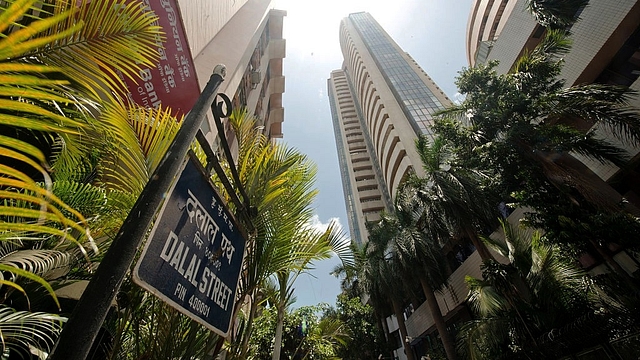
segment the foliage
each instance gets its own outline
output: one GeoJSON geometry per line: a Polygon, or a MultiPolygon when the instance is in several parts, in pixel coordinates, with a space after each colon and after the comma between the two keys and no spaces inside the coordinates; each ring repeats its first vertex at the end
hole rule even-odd
{"type": "Polygon", "coordinates": [[[37,353],[43,350],[47,351],[54,344],[57,333],[61,330],[64,320],[65,319],[58,316],[40,312],[18,311],[0,304],[0,329],[3,339],[3,346],[5,354],[7,349],[11,349],[11,353],[16,356],[27,358],[33,353],[37,353]]]}
{"type": "Polygon", "coordinates": [[[351,263],[344,264],[346,263],[337,264],[331,272],[332,275],[339,279],[341,278],[340,285],[342,294],[346,294],[348,298],[359,298],[365,295],[359,285],[358,276],[358,266],[362,261],[358,246],[354,243],[349,243],[349,250],[353,259],[351,263]]]}
{"type": "MultiPolygon", "coordinates": [[[[344,325],[337,319],[324,318],[320,319],[317,314],[326,308],[324,305],[297,308],[292,312],[287,312],[284,318],[284,329],[281,359],[303,359],[307,360],[320,359],[336,359],[336,349],[340,346],[345,346],[350,336],[346,331],[344,325]]],[[[275,335],[275,326],[277,319],[277,311],[273,308],[266,308],[256,320],[254,333],[252,339],[248,359],[267,359],[271,357],[272,351],[272,341],[275,335]]]]}
{"type": "Polygon", "coordinates": [[[481,169],[461,165],[459,160],[448,142],[438,135],[433,140],[421,135],[416,141],[416,149],[421,158],[424,178],[412,172],[403,182],[396,200],[398,214],[405,213],[409,216],[418,216],[415,226],[441,244],[445,244],[452,238],[469,238],[484,260],[491,257],[478,238],[478,231],[494,226],[497,215],[497,198],[488,185],[491,179],[487,172],[481,169]]]}
{"type": "MultiPolygon", "coordinates": [[[[416,283],[420,284],[444,347],[447,349],[448,358],[452,360],[456,358],[454,341],[448,331],[440,308],[434,293],[443,289],[447,285],[448,275],[445,260],[441,253],[441,248],[437,242],[422,231],[418,226],[421,215],[404,206],[408,203],[404,196],[405,187],[399,191],[396,201],[396,213],[393,215],[382,213],[380,221],[374,224],[368,224],[369,236],[369,243],[373,245],[374,252],[383,257],[383,261],[376,261],[375,266],[379,267],[378,272],[394,272],[394,275],[387,274],[382,276],[389,281],[396,277],[406,288],[407,294],[412,294],[410,284],[416,283]]],[[[395,314],[399,321],[401,339],[405,338],[408,334],[404,324],[402,310],[399,304],[404,300],[400,298],[394,299],[391,294],[395,314]]],[[[386,283],[386,291],[397,291],[398,281],[386,283]]]]}
{"type": "Polygon", "coordinates": [[[213,352],[220,338],[208,328],[180,313],[175,309],[153,295],[141,289],[127,280],[121,288],[118,298],[118,306],[119,314],[108,322],[107,326],[113,337],[104,353],[110,354],[109,359],[133,360],[138,359],[171,359],[175,358],[190,359],[200,359],[205,358],[213,352]]]}
{"type": "Polygon", "coordinates": [[[538,23],[546,27],[559,28],[563,28],[571,25],[578,20],[578,11],[588,4],[589,0],[527,0],[527,7],[538,23]]]}
{"type": "Polygon", "coordinates": [[[572,155],[576,154],[606,164],[623,165],[626,159],[623,151],[597,135],[592,126],[603,128],[615,135],[623,144],[633,144],[640,139],[640,115],[628,106],[628,100],[633,93],[626,88],[596,84],[582,85],[565,88],[563,81],[557,80],[562,64],[559,56],[568,50],[569,44],[563,32],[549,31],[540,46],[520,59],[510,74],[498,75],[495,71],[495,62],[462,71],[457,81],[460,91],[467,96],[462,103],[443,112],[434,127],[435,132],[445,137],[462,162],[461,166],[485,171],[492,178],[491,187],[505,201],[516,207],[522,207],[534,210],[527,218],[531,226],[544,229],[555,243],[562,243],[566,251],[582,251],[590,248],[593,243],[604,244],[620,241],[620,234],[602,232],[587,234],[579,229],[598,229],[597,224],[621,223],[620,229],[629,230],[623,238],[635,239],[640,225],[634,216],[639,214],[638,209],[628,203],[613,189],[572,155]]]}
{"type": "Polygon", "coordinates": [[[361,292],[367,295],[372,306],[378,317],[383,319],[393,312],[392,301],[401,301],[405,294],[405,288],[396,286],[403,283],[399,277],[399,272],[391,270],[391,260],[386,258],[383,250],[373,242],[369,241],[355,249],[356,262],[355,270],[361,292]]]}
{"type": "Polygon", "coordinates": [[[522,223],[543,230],[545,235],[524,235],[508,226],[503,227],[508,242],[490,241],[494,248],[509,259],[508,265],[489,260],[483,263],[483,280],[467,278],[471,290],[469,301],[479,318],[462,328],[458,350],[472,358],[545,358],[555,351],[568,352],[606,339],[627,326],[632,317],[634,296],[619,296],[625,291],[604,295],[615,286],[596,287],[560,256],[596,250],[624,281],[620,287],[632,294],[637,293],[637,285],[608,254],[610,244],[637,248],[638,220],[639,211],[576,157],[580,157],[604,164],[624,165],[627,159],[624,151],[598,136],[595,129],[604,129],[624,145],[637,143],[640,133],[639,113],[627,105],[633,92],[626,88],[596,84],[568,87],[558,78],[562,65],[561,55],[569,49],[569,43],[563,32],[550,30],[539,46],[519,59],[510,74],[496,74],[494,62],[461,71],[457,84],[466,97],[463,102],[441,113],[434,127],[435,133],[446,140],[463,168],[484,171],[492,181],[484,183],[511,206],[528,209],[522,223]],[[597,304],[592,296],[596,291],[600,294],[597,304]]]}
{"type": "MultiPolygon", "coordinates": [[[[348,245],[337,226],[333,224],[325,231],[319,231],[310,226],[313,213],[311,205],[317,193],[313,186],[317,168],[306,156],[284,144],[272,142],[258,130],[255,118],[240,110],[235,110],[229,119],[238,141],[239,151],[236,165],[241,183],[233,183],[237,193],[246,192],[250,208],[235,209],[241,223],[248,233],[247,254],[236,308],[241,309],[238,331],[233,335],[228,347],[230,358],[246,359],[252,332],[253,321],[263,301],[267,300],[264,289],[270,278],[277,280],[279,291],[268,300],[278,304],[281,315],[292,298],[293,283],[299,274],[309,268],[313,260],[329,257],[332,250],[339,255],[349,255],[345,251],[348,245]]],[[[230,164],[223,164],[224,169],[230,169],[230,164]]],[[[223,192],[229,199],[231,195],[223,192]]],[[[220,180],[214,177],[215,183],[220,180]]],[[[229,172],[228,177],[233,178],[229,172]]]]}
{"type": "MultiPolygon", "coordinates": [[[[101,171],[98,162],[110,145],[102,140],[111,138],[108,126],[111,122],[105,109],[124,109],[126,105],[117,101],[113,93],[122,91],[123,83],[115,73],[134,79],[141,66],[152,64],[157,54],[154,45],[161,37],[153,14],[131,2],[10,0],[0,3],[0,76],[3,80],[0,89],[0,237],[2,252],[0,259],[3,275],[1,292],[5,303],[27,311],[43,306],[48,309],[49,301],[42,301],[41,294],[44,287],[55,299],[52,288],[60,286],[62,280],[88,274],[92,265],[88,263],[106,243],[96,243],[93,239],[106,237],[119,227],[120,217],[128,211],[127,205],[137,194],[124,194],[96,180],[101,171]]],[[[6,320],[7,329],[2,331],[3,345],[18,351],[31,348],[31,352],[48,352],[65,319],[58,316],[19,311],[0,319],[0,328],[6,320]],[[13,330],[20,319],[24,319],[18,332],[13,330]]],[[[146,117],[143,109],[137,116],[146,117]]]]}
{"type": "Polygon", "coordinates": [[[328,258],[331,250],[337,246],[341,246],[345,241],[338,227],[333,223],[323,232],[308,224],[302,224],[291,239],[294,250],[290,252],[294,258],[295,263],[290,270],[280,271],[273,276],[275,285],[274,291],[267,295],[267,300],[274,304],[278,312],[278,321],[276,325],[276,332],[272,359],[278,359],[280,355],[284,312],[289,305],[294,301],[293,294],[294,290],[293,286],[299,275],[310,268],[313,260],[328,258]]]}
{"type": "Polygon", "coordinates": [[[367,304],[363,304],[359,297],[349,297],[345,294],[339,294],[336,303],[336,308],[327,309],[323,315],[323,318],[337,319],[343,323],[346,332],[350,334],[351,340],[347,346],[341,346],[336,349],[336,355],[343,360],[369,360],[378,359],[379,354],[386,354],[390,353],[381,328],[377,326],[375,315],[372,307],[367,304]]]}
{"type": "Polygon", "coordinates": [[[585,274],[574,265],[559,256],[556,249],[542,242],[539,233],[515,228],[503,222],[504,241],[487,238],[483,240],[510,262],[505,265],[494,260],[485,261],[482,266],[483,279],[467,277],[466,281],[470,288],[469,305],[478,317],[462,327],[459,337],[458,350],[471,359],[491,359],[524,356],[542,358],[549,356],[539,342],[543,334],[570,324],[578,317],[594,312],[597,307],[589,296],[589,284],[585,274]]]}

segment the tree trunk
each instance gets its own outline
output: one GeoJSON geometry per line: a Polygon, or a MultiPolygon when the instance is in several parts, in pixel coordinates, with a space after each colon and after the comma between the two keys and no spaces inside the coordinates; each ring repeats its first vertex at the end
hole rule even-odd
{"type": "Polygon", "coordinates": [[[485,244],[480,240],[476,232],[467,228],[466,232],[472,243],[476,249],[483,262],[487,260],[495,260],[491,253],[489,251],[485,244]]]}
{"type": "Polygon", "coordinates": [[[388,342],[389,340],[389,336],[388,329],[386,324],[386,320],[383,319],[385,318],[379,315],[377,313],[375,317],[378,329],[383,334],[384,338],[384,340],[388,342]]]}
{"type": "Polygon", "coordinates": [[[426,297],[427,302],[437,330],[439,334],[448,359],[449,360],[456,360],[457,356],[455,348],[455,343],[452,337],[447,330],[445,321],[438,304],[434,291],[425,279],[421,279],[421,284],[426,297]]]}
{"type": "Polygon", "coordinates": [[[277,309],[277,318],[276,331],[274,341],[274,348],[272,356],[272,360],[280,360],[280,358],[282,343],[283,328],[284,322],[285,308],[284,304],[278,304],[277,309]]]}
{"type": "Polygon", "coordinates": [[[251,300],[249,315],[247,320],[246,327],[242,335],[242,340],[241,344],[240,349],[239,359],[246,359],[247,353],[248,355],[250,336],[252,331],[253,323],[257,310],[256,291],[254,290],[250,298],[251,300]]]}
{"type": "Polygon", "coordinates": [[[603,247],[594,240],[589,241],[603,258],[609,267],[629,285],[633,289],[638,289],[638,285],[634,278],[621,266],[610,254],[608,249],[603,247]]]}
{"type": "Polygon", "coordinates": [[[397,300],[393,299],[392,303],[394,310],[395,315],[396,315],[399,327],[401,337],[401,341],[403,345],[404,350],[408,360],[416,360],[410,345],[406,340],[408,335],[405,323],[401,304],[397,300]]]}

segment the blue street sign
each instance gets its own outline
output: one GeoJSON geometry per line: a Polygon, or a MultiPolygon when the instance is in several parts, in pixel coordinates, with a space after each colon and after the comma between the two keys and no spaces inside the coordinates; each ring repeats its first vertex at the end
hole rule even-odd
{"type": "Polygon", "coordinates": [[[245,247],[245,239],[233,217],[207,177],[195,156],[190,154],[185,161],[182,172],[172,189],[169,197],[165,202],[134,271],[134,281],[186,315],[208,327],[217,333],[226,337],[230,329],[236,291],[242,265],[245,247]]]}

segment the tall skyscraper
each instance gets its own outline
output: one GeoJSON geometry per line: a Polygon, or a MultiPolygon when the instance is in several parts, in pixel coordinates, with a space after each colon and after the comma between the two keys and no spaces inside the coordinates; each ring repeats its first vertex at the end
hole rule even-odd
{"type": "MultiPolygon", "coordinates": [[[[382,209],[391,210],[394,198],[401,182],[409,173],[414,172],[420,176],[424,175],[421,161],[415,148],[415,141],[419,135],[432,136],[430,129],[433,114],[452,103],[445,94],[408,54],[404,52],[373,18],[370,14],[362,12],[351,14],[340,23],[340,42],[344,58],[342,69],[332,72],[328,81],[329,95],[351,237],[357,243],[367,242],[366,222],[379,220],[382,209]]],[[[429,339],[435,332],[434,322],[426,302],[406,307],[404,315],[406,334],[401,334],[397,317],[391,315],[382,323],[386,331],[398,344],[394,354],[400,359],[406,359],[405,352],[414,352],[417,356],[425,355],[436,338],[429,339]]],[[[454,271],[450,278],[450,286],[437,296],[441,311],[450,322],[469,317],[464,303],[468,290],[464,280],[465,275],[480,277],[480,256],[475,251],[461,264],[455,262],[454,271]]]]}
{"type": "Polygon", "coordinates": [[[352,239],[360,244],[367,240],[365,222],[378,220],[380,211],[390,207],[401,180],[411,172],[422,174],[422,166],[415,148],[415,139],[422,134],[430,136],[430,126],[433,113],[451,103],[444,93],[408,54],[403,51],[374,19],[370,14],[363,12],[351,14],[340,23],[340,42],[344,58],[342,69],[333,71],[328,81],[329,93],[348,217],[352,239]]]}

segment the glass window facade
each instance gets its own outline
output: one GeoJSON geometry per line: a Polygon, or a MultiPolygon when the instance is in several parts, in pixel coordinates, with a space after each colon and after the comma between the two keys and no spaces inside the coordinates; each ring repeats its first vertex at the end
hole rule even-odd
{"type": "Polygon", "coordinates": [[[348,15],[384,77],[388,85],[417,134],[423,134],[432,135],[430,128],[433,113],[444,108],[442,104],[394,45],[386,35],[384,31],[369,13],[355,13],[348,15]]]}

